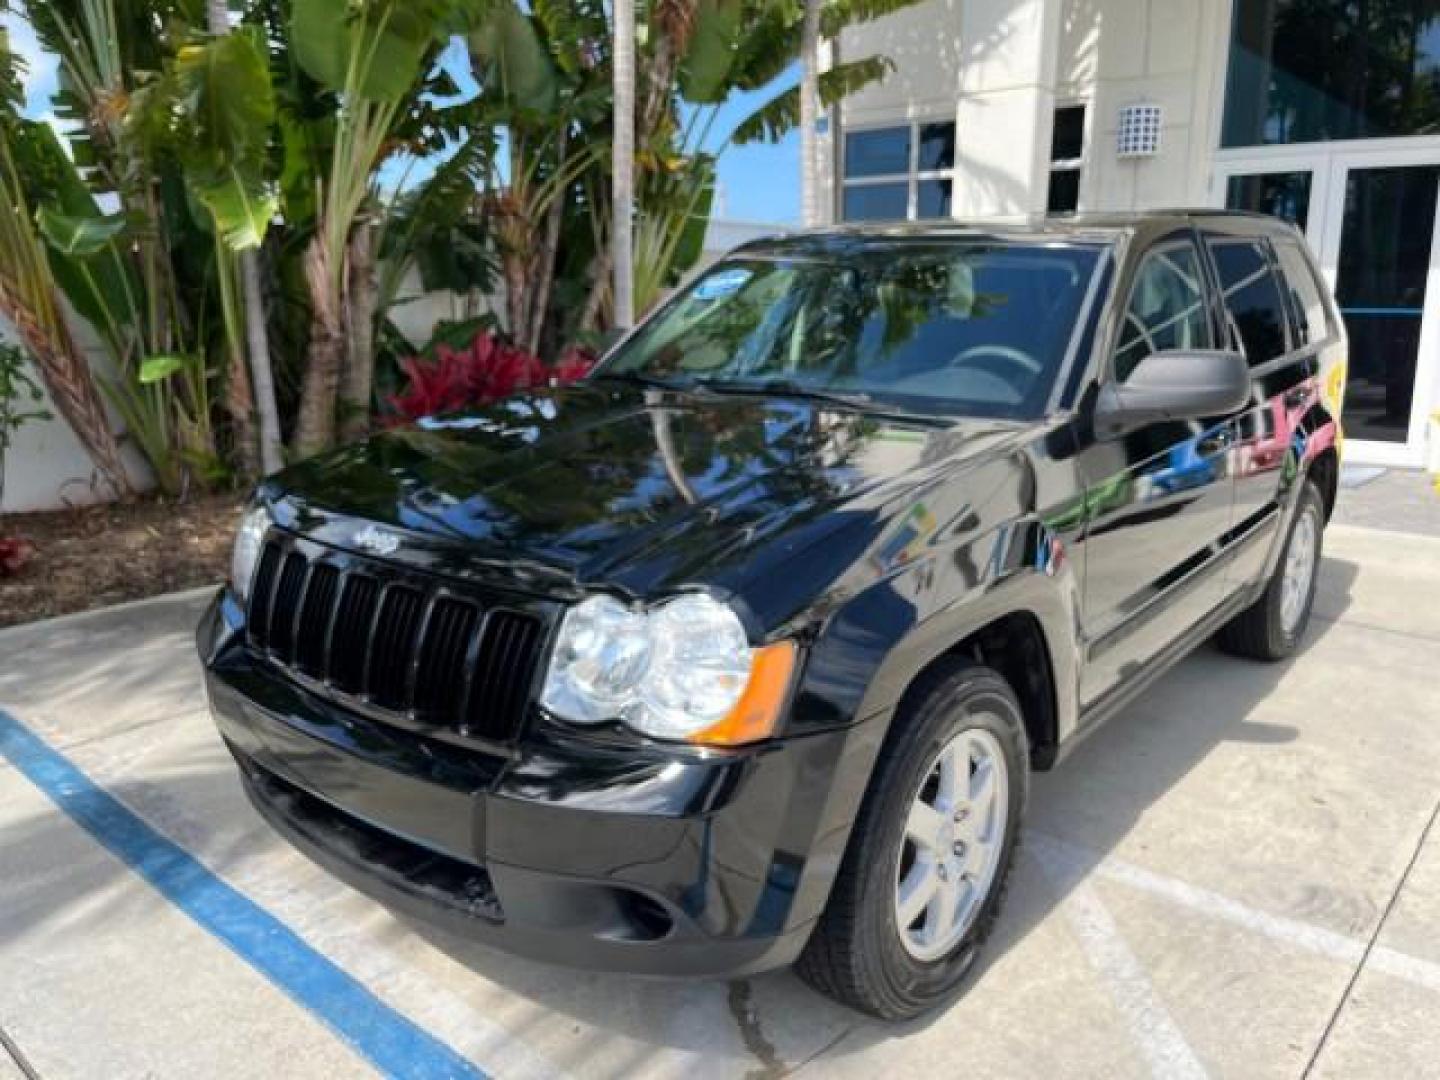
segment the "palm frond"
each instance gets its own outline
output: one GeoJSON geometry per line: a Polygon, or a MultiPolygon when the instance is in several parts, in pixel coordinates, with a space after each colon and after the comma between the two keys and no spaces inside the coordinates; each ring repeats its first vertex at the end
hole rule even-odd
{"type": "MultiPolygon", "coordinates": [[[[760,142],[776,142],[799,125],[800,113],[799,87],[794,87],[774,98],[738,125],[731,139],[738,144],[760,142]]],[[[840,65],[819,75],[819,91],[822,104],[829,107],[856,92],[885,78],[896,66],[888,57],[873,56],[840,65]]]]}
{"type": "Polygon", "coordinates": [[[800,51],[801,25],[799,19],[790,17],[782,5],[770,5],[748,23],[740,37],[731,67],[736,86],[741,90],[752,91],[763,88],[784,73],[794,62],[800,51]]]}
{"type": "Polygon", "coordinates": [[[821,11],[821,33],[826,38],[836,38],[843,29],[878,19],[922,2],[922,0],[832,0],[821,11]]]}

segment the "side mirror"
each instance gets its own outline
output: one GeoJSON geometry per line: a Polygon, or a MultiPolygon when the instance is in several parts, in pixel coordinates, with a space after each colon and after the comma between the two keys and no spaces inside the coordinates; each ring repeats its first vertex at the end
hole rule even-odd
{"type": "Polygon", "coordinates": [[[1154,353],[1139,363],[1124,383],[1108,383],[1100,389],[1095,405],[1094,430],[1099,437],[1116,436],[1144,425],[1169,420],[1188,420],[1230,415],[1243,409],[1251,400],[1252,386],[1248,364],[1241,354],[1230,351],[1170,350],[1154,353]]]}

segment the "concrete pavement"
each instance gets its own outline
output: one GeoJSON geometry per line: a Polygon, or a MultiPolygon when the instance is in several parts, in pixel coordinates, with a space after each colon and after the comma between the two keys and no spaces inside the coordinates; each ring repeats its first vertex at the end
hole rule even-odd
{"type": "MultiPolygon", "coordinates": [[[[493,1076],[933,1076],[1440,1076],[1440,650],[1440,540],[1337,526],[1329,532],[1316,621],[1301,657],[1281,666],[1252,665],[1203,649],[1035,785],[1024,852],[983,970],[954,1005],[919,1024],[885,1028],[826,1002],[785,973],[734,983],[658,983],[547,968],[451,939],[397,918],[328,877],[273,836],[248,807],[205,713],[190,636],[201,604],[194,596],[0,632],[0,708],[63,755],[159,840],[177,845],[256,913],[295,932],[311,960],[351,978],[396,1023],[415,1027],[493,1076]]],[[[375,1071],[373,1047],[344,1035],[326,998],[261,973],[247,952],[196,920],[184,889],[167,896],[75,823],[33,779],[0,757],[0,1029],[38,1076],[363,1075],[375,1071]]],[[[24,1074],[0,1047],[0,1080],[24,1074]]]]}

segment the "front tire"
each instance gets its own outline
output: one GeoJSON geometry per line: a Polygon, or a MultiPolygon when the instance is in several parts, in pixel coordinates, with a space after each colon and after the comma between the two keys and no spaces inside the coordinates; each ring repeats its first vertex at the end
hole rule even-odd
{"type": "Polygon", "coordinates": [[[908,695],[879,758],[827,908],[797,965],[798,973],[817,990],[856,1009],[888,1021],[914,1018],[947,998],[964,978],[995,921],[1011,868],[1028,786],[1028,747],[1021,706],[1007,682],[994,670],[967,660],[931,674],[908,695]]]}
{"type": "Polygon", "coordinates": [[[1303,484],[1281,557],[1264,592],[1256,602],[1220,629],[1217,640],[1221,648],[1234,655],[1268,661],[1280,660],[1291,656],[1297,649],[1310,620],[1321,558],[1325,517],[1321,495],[1313,482],[1306,480],[1303,484]]]}

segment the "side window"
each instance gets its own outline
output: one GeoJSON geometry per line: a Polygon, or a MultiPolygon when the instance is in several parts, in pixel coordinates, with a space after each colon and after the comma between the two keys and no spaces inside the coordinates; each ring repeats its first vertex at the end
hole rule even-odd
{"type": "Polygon", "coordinates": [[[1115,378],[1124,382],[1141,361],[1153,353],[1169,349],[1200,349],[1210,347],[1210,330],[1198,250],[1191,242],[1161,246],[1146,254],[1137,272],[1126,308],[1113,363],[1115,378]]]}
{"type": "Polygon", "coordinates": [[[1275,246],[1277,257],[1299,321],[1300,346],[1318,343],[1328,337],[1330,332],[1325,305],[1312,267],[1297,243],[1292,241],[1278,241],[1275,246]]]}
{"type": "Polygon", "coordinates": [[[1279,284],[1267,258],[1263,243],[1258,241],[1212,241],[1209,245],[1214,256],[1226,309],[1238,332],[1250,367],[1256,367],[1282,356],[1287,350],[1286,311],[1279,284]]]}

